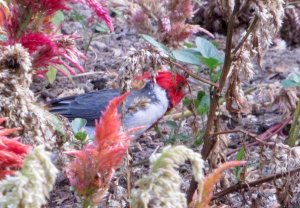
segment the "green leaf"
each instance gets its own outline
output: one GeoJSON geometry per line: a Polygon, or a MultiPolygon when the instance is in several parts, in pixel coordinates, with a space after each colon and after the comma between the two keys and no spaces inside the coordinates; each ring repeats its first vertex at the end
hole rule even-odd
{"type": "Polygon", "coordinates": [[[197,110],[197,113],[200,115],[202,115],[208,112],[209,111],[210,103],[210,96],[204,93],[206,92],[203,91],[199,91],[197,96],[197,100],[195,102],[197,110]]]}
{"type": "Polygon", "coordinates": [[[288,75],[287,79],[286,79],[281,82],[282,86],[287,88],[288,87],[300,87],[300,73],[292,73],[288,75]]]}
{"type": "Polygon", "coordinates": [[[161,43],[157,42],[153,37],[143,34],[141,36],[148,42],[153,46],[162,51],[168,55],[169,55],[170,57],[171,53],[170,49],[161,43]]]}
{"type": "Polygon", "coordinates": [[[188,141],[190,138],[191,137],[187,135],[182,133],[180,133],[175,136],[175,140],[184,141],[188,141]]]}
{"type": "Polygon", "coordinates": [[[57,11],[51,20],[52,23],[56,26],[60,25],[64,20],[64,15],[62,11],[57,11]]]}
{"type": "Polygon", "coordinates": [[[166,120],[166,124],[171,128],[174,129],[178,127],[177,123],[174,121],[168,120],[167,122],[166,120]]]}
{"type": "Polygon", "coordinates": [[[66,135],[65,131],[64,131],[62,122],[53,114],[50,114],[49,116],[49,120],[52,125],[56,131],[60,133],[60,134],[64,136],[65,135],[66,135]]]}
{"type": "Polygon", "coordinates": [[[53,84],[57,76],[57,70],[53,67],[49,66],[48,68],[48,72],[46,74],[47,79],[51,85],[52,84],[53,84]]]}
{"type": "Polygon", "coordinates": [[[193,147],[195,148],[200,146],[203,142],[203,138],[205,134],[205,131],[204,130],[200,130],[197,134],[196,140],[194,142],[192,146],[193,147]]]}
{"type": "Polygon", "coordinates": [[[210,69],[212,70],[216,68],[222,64],[220,61],[214,58],[207,58],[202,56],[201,58],[200,56],[200,59],[202,62],[204,64],[210,69]]]}
{"type": "MultiPolygon", "coordinates": [[[[236,160],[240,160],[239,161],[243,159],[245,154],[245,149],[242,147],[237,154],[236,159],[236,160]]],[[[236,167],[235,170],[235,174],[238,179],[240,179],[240,177],[242,169],[240,167],[236,167]]]]}
{"type": "Polygon", "coordinates": [[[81,131],[77,133],[76,132],[75,137],[76,139],[82,142],[87,138],[87,133],[82,131],[81,131]]]}
{"type": "Polygon", "coordinates": [[[71,17],[76,21],[80,22],[83,27],[85,24],[85,20],[84,16],[79,13],[78,11],[74,10],[73,10],[71,14],[71,17]]]}
{"type": "Polygon", "coordinates": [[[191,103],[192,102],[191,99],[187,98],[184,98],[183,101],[183,105],[185,106],[189,106],[191,103]]]}
{"type": "Polygon", "coordinates": [[[236,159],[237,160],[242,160],[244,158],[245,152],[244,148],[242,147],[237,154],[236,159]]]}
{"type": "Polygon", "coordinates": [[[201,63],[199,57],[200,59],[201,54],[198,52],[193,50],[187,49],[178,49],[180,50],[176,50],[172,51],[172,53],[175,59],[182,62],[194,65],[200,65],[201,63]]]}
{"type": "Polygon", "coordinates": [[[222,71],[223,70],[219,70],[215,72],[210,75],[210,78],[212,82],[217,83],[220,78],[222,71]]]}
{"type": "Polygon", "coordinates": [[[185,42],[187,43],[184,43],[184,46],[187,48],[194,48],[194,44],[189,42],[185,42]]]}
{"type": "Polygon", "coordinates": [[[97,24],[96,25],[94,28],[95,31],[99,33],[109,33],[110,31],[108,27],[105,23],[102,22],[97,24]]]}
{"type": "Polygon", "coordinates": [[[205,58],[213,58],[217,60],[221,63],[225,62],[224,61],[224,57],[223,56],[216,47],[216,46],[209,41],[203,38],[199,37],[196,38],[196,43],[197,49],[202,55],[205,58]]]}
{"type": "Polygon", "coordinates": [[[86,119],[76,118],[71,122],[71,126],[74,133],[76,134],[81,131],[82,128],[86,126],[87,122],[87,120],[86,119]]]}

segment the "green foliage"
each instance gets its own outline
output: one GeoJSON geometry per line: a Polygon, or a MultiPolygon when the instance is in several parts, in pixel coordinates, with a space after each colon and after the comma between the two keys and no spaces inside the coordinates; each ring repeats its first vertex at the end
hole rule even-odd
{"type": "Polygon", "coordinates": [[[107,25],[103,22],[98,22],[100,23],[96,23],[94,27],[95,32],[99,33],[103,33],[105,34],[110,32],[110,31],[107,25]]]}
{"type": "Polygon", "coordinates": [[[82,142],[84,142],[85,141],[87,137],[87,133],[83,130],[87,123],[87,120],[85,119],[77,118],[73,120],[71,124],[72,129],[74,133],[76,139],[82,142]]]}
{"type": "Polygon", "coordinates": [[[176,50],[172,51],[172,54],[174,58],[178,61],[179,61],[190,64],[199,66],[201,63],[201,56],[198,52],[191,49],[178,49],[180,50],[176,50]]]}
{"type": "Polygon", "coordinates": [[[49,65],[48,70],[46,74],[47,79],[51,85],[52,84],[53,84],[56,79],[57,75],[57,71],[54,67],[50,66],[49,65]]]}
{"type": "Polygon", "coordinates": [[[80,24],[84,26],[86,24],[84,16],[80,14],[77,10],[73,10],[71,14],[71,18],[80,23],[80,24]]]}
{"type": "Polygon", "coordinates": [[[59,26],[64,20],[64,15],[62,11],[57,11],[53,17],[51,21],[55,26],[59,26]]]}
{"type": "Polygon", "coordinates": [[[199,91],[196,99],[191,99],[185,98],[183,101],[184,106],[195,105],[196,111],[198,115],[206,115],[204,114],[208,113],[210,105],[210,96],[203,91],[199,91]]]}
{"type": "Polygon", "coordinates": [[[53,125],[54,129],[62,135],[65,136],[66,134],[63,127],[63,123],[53,114],[49,114],[49,120],[52,125],[53,125]]]}
{"type": "MultiPolygon", "coordinates": [[[[245,150],[244,147],[242,147],[237,154],[236,159],[238,161],[244,160],[243,159],[245,154],[245,150]]],[[[239,181],[242,171],[241,167],[236,167],[235,170],[235,175],[239,181]]]]}
{"type": "Polygon", "coordinates": [[[194,148],[198,147],[203,143],[203,139],[205,132],[203,128],[202,130],[198,131],[196,138],[192,146],[194,148]]]}
{"type": "Polygon", "coordinates": [[[190,137],[188,135],[181,133],[178,134],[177,131],[179,128],[178,124],[174,121],[168,120],[166,123],[170,129],[170,130],[166,139],[165,138],[165,143],[168,144],[174,144],[178,142],[182,142],[187,141],[190,137]]]}
{"type": "Polygon", "coordinates": [[[195,99],[195,104],[197,111],[197,112],[199,115],[203,115],[207,113],[208,113],[210,104],[210,96],[208,95],[203,91],[199,91],[197,97],[196,101],[195,99]]]}
{"type": "Polygon", "coordinates": [[[197,46],[196,50],[200,52],[203,58],[211,58],[216,60],[215,63],[216,61],[219,65],[224,63],[224,58],[214,44],[213,44],[209,41],[203,38],[199,37],[197,37],[195,43],[196,41],[196,46],[197,46]]]}
{"type": "Polygon", "coordinates": [[[163,44],[156,41],[153,37],[146,35],[142,35],[143,38],[153,46],[159,50],[165,53],[169,58],[174,59],[181,62],[193,65],[200,66],[201,64],[206,66],[209,70],[209,74],[210,78],[213,82],[217,82],[221,74],[220,66],[224,63],[224,57],[213,43],[201,37],[197,37],[195,42],[197,47],[190,43],[185,44],[186,48],[174,50],[169,49],[168,47],[163,44]]]}
{"type": "Polygon", "coordinates": [[[153,46],[159,50],[165,53],[166,55],[171,56],[171,54],[172,54],[170,49],[166,46],[163,44],[156,41],[153,37],[143,34],[141,35],[142,37],[143,38],[153,46]]]}
{"type": "Polygon", "coordinates": [[[300,87],[300,73],[291,73],[286,79],[281,82],[282,86],[287,88],[288,87],[300,87]]]}

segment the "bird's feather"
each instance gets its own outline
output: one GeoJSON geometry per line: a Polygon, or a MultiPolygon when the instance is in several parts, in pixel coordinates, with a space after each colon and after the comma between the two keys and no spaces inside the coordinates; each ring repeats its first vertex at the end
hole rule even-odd
{"type": "MultiPolygon", "coordinates": [[[[150,127],[166,113],[169,105],[169,101],[166,92],[157,85],[149,81],[142,90],[135,90],[130,93],[126,100],[125,109],[126,114],[123,120],[123,124],[124,128],[128,129],[141,126],[145,127],[139,131],[134,135],[139,135],[150,127]]],[[[112,90],[104,90],[92,92],[76,96],[58,99],[50,102],[50,111],[60,114],[71,120],[75,118],[82,118],[87,120],[87,126],[95,126],[95,120],[100,118],[103,112],[106,108],[110,100],[120,95],[120,91],[111,89],[112,90]]]]}

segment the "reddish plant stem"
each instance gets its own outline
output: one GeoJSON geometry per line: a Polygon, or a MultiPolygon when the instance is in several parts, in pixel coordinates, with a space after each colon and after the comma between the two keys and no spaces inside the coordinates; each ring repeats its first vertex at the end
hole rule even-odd
{"type": "Polygon", "coordinates": [[[220,87],[217,84],[203,78],[195,74],[187,68],[178,63],[171,61],[167,59],[164,59],[164,61],[165,61],[169,64],[175,65],[176,66],[182,70],[195,79],[200,81],[206,84],[213,86],[217,88],[220,87]]]}
{"type": "MultiPolygon", "coordinates": [[[[222,91],[227,79],[230,69],[232,61],[232,52],[231,54],[232,46],[232,39],[235,19],[240,7],[240,0],[235,0],[235,5],[233,10],[229,18],[227,30],[226,46],[225,51],[225,58],[223,67],[221,75],[219,82],[219,87],[214,89],[209,112],[206,128],[205,134],[203,140],[204,141],[203,148],[201,152],[203,159],[206,160],[214,144],[214,140],[211,138],[214,132],[215,128],[214,128],[217,121],[216,112],[217,112],[219,100],[221,96],[222,91]]],[[[187,203],[190,204],[193,198],[194,193],[196,190],[198,185],[194,178],[192,178],[189,189],[187,193],[187,203]]]]}
{"type": "MultiPolygon", "coordinates": [[[[256,141],[247,145],[247,148],[257,145],[259,143],[265,142],[267,140],[273,136],[277,134],[291,121],[292,117],[285,119],[284,121],[271,127],[266,131],[258,136],[256,137],[261,141],[256,141]]],[[[239,151],[239,148],[236,149],[228,153],[227,156],[229,156],[239,151]]]]}
{"type": "Polygon", "coordinates": [[[213,146],[214,142],[211,138],[211,136],[213,133],[216,120],[216,112],[218,108],[218,103],[221,96],[222,91],[227,79],[227,77],[229,73],[232,61],[232,52],[231,54],[232,46],[232,39],[235,19],[240,7],[240,2],[239,0],[235,0],[235,6],[231,15],[230,16],[227,31],[226,47],[225,52],[225,59],[224,64],[219,82],[219,88],[214,89],[213,95],[212,99],[206,127],[206,131],[204,137],[204,143],[203,148],[201,153],[203,158],[203,159],[207,159],[208,156],[213,146]]]}
{"type": "Polygon", "coordinates": [[[292,170],[281,173],[278,173],[255,181],[247,183],[246,182],[240,183],[238,183],[226,189],[215,194],[212,199],[213,200],[217,199],[230,193],[237,191],[241,189],[248,189],[251,187],[259,185],[276,179],[281,178],[288,176],[290,176],[300,171],[300,167],[299,167],[292,170]]]}

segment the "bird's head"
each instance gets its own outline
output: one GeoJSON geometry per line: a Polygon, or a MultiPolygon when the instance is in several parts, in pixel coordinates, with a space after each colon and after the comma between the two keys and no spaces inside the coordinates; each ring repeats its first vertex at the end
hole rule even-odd
{"type": "MultiPolygon", "coordinates": [[[[155,78],[157,84],[166,91],[168,96],[170,100],[171,107],[173,107],[175,106],[181,101],[185,94],[184,89],[187,85],[188,83],[186,79],[182,76],[178,74],[174,74],[168,71],[159,71],[156,77],[155,78]]],[[[146,78],[150,78],[149,74],[145,74],[144,77],[146,78]]]]}

